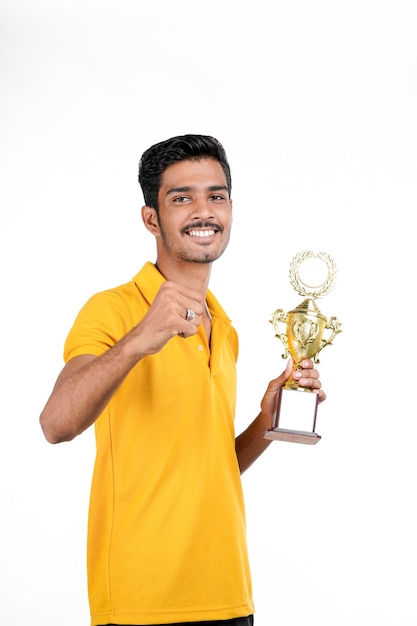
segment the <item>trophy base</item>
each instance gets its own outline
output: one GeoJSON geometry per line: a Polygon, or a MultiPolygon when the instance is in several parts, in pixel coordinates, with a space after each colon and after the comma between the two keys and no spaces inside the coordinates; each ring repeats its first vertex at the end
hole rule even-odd
{"type": "Polygon", "coordinates": [[[315,444],[319,441],[321,437],[315,433],[315,429],[318,401],[318,395],[308,390],[301,388],[296,389],[283,387],[280,391],[278,405],[276,414],[272,428],[265,432],[264,438],[266,439],[286,441],[296,443],[311,444],[315,444]]]}
{"type": "Polygon", "coordinates": [[[299,443],[313,445],[317,443],[321,438],[318,434],[313,432],[299,431],[293,431],[285,429],[276,428],[266,431],[263,438],[270,440],[277,440],[289,442],[294,443],[299,443]]]}

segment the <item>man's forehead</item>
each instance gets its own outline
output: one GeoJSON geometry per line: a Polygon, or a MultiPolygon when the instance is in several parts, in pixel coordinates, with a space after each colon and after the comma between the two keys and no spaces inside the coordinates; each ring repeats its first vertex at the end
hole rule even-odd
{"type": "Polygon", "coordinates": [[[171,187],[175,186],[188,187],[198,186],[213,187],[227,187],[226,178],[221,165],[217,160],[205,157],[200,159],[186,159],[173,164],[166,168],[161,177],[161,187],[171,187]]]}

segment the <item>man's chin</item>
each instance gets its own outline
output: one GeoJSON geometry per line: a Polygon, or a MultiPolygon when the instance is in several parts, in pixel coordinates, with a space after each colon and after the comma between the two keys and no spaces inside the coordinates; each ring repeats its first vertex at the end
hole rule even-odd
{"type": "Polygon", "coordinates": [[[223,251],[219,253],[208,252],[197,255],[183,255],[182,260],[192,263],[196,263],[205,264],[211,263],[218,259],[223,253],[223,251]]]}

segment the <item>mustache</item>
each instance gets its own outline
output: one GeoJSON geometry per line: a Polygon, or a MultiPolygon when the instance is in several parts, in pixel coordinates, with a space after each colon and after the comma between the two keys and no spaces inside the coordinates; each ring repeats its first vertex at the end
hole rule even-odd
{"type": "Polygon", "coordinates": [[[201,229],[206,228],[212,229],[218,232],[223,232],[224,228],[220,225],[209,221],[197,221],[199,222],[194,222],[191,224],[185,226],[181,229],[181,233],[185,234],[186,233],[191,230],[201,229]]]}

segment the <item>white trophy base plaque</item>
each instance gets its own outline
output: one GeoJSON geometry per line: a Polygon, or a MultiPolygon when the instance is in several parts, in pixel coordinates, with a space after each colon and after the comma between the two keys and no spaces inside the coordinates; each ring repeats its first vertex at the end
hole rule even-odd
{"type": "Polygon", "coordinates": [[[283,388],[280,392],[276,415],[273,426],[270,430],[266,431],[264,438],[269,439],[308,444],[315,444],[322,438],[315,431],[315,427],[318,402],[318,394],[301,388],[297,390],[283,388]]]}

